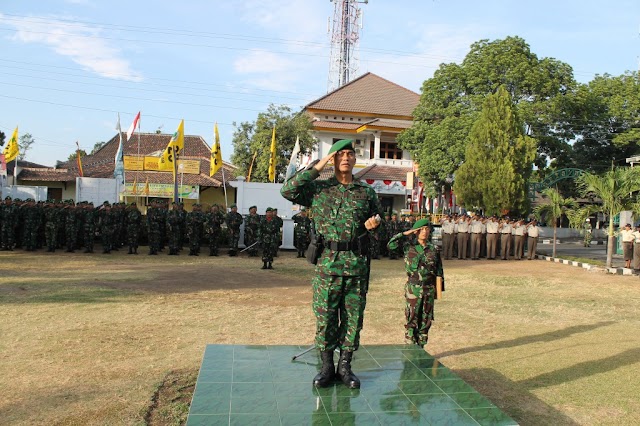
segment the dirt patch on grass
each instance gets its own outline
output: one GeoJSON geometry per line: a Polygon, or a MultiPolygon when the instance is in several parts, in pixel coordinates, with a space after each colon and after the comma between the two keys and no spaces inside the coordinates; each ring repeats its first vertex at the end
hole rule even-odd
{"type": "Polygon", "coordinates": [[[144,419],[147,425],[152,426],[173,426],[185,424],[187,419],[190,403],[194,390],[197,377],[197,370],[180,370],[169,372],[162,382],[158,386],[151,399],[151,403],[144,415],[144,419]]]}

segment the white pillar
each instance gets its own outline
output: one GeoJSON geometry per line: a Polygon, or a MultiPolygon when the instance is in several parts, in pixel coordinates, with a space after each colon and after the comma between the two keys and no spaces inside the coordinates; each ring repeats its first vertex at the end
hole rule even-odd
{"type": "Polygon", "coordinates": [[[380,157],[380,147],[381,143],[380,138],[380,132],[375,132],[374,135],[374,160],[379,159],[380,157]]]}

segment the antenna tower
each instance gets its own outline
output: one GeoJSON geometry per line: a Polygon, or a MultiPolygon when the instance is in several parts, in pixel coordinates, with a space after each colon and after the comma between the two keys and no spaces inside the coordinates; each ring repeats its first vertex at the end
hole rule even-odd
{"type": "Polygon", "coordinates": [[[362,12],[358,3],[368,4],[368,0],[329,0],[335,4],[331,33],[331,42],[330,65],[328,84],[328,93],[348,83],[352,77],[356,76],[358,71],[359,59],[357,55],[357,49],[359,45],[360,31],[362,27],[362,12]]]}

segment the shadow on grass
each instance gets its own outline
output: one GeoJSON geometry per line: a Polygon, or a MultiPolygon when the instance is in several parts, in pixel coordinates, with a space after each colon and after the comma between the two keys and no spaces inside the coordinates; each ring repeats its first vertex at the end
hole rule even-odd
{"type": "Polygon", "coordinates": [[[523,381],[517,383],[524,386],[529,389],[535,389],[557,385],[613,370],[640,362],[640,348],[627,350],[615,355],[600,359],[583,362],[564,368],[547,373],[542,374],[523,381]]]}
{"type": "Polygon", "coordinates": [[[580,425],[562,412],[544,402],[530,392],[528,387],[521,382],[514,382],[493,369],[467,369],[454,371],[468,383],[521,425],[564,425],[575,426],[580,425]]]}
{"type": "Polygon", "coordinates": [[[5,304],[28,304],[51,303],[100,303],[121,302],[124,298],[141,294],[136,292],[117,289],[88,286],[79,286],[66,284],[48,284],[35,286],[31,285],[25,285],[8,290],[6,287],[0,290],[0,305],[5,304]]]}
{"type": "Polygon", "coordinates": [[[548,342],[565,338],[577,333],[589,332],[597,328],[603,327],[614,324],[616,321],[604,321],[592,324],[586,324],[569,327],[562,329],[539,334],[520,337],[500,342],[491,343],[434,354],[439,358],[450,356],[460,355],[479,351],[494,350],[525,345],[540,342],[548,342]]]}

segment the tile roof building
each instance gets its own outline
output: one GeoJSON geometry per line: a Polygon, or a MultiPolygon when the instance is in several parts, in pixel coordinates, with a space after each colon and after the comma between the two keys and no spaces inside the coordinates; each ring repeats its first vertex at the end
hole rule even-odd
{"type": "Polygon", "coordinates": [[[406,188],[407,173],[414,170],[414,165],[409,152],[398,148],[397,138],[398,134],[412,125],[413,111],[419,103],[420,95],[374,74],[367,73],[305,106],[304,110],[312,118],[314,135],[319,142],[317,150],[312,154],[312,160],[325,157],[334,142],[341,139],[355,139],[357,164],[354,170],[355,176],[370,183],[378,193],[384,208],[398,210],[405,208],[407,197],[410,193],[406,188]]]}
{"type": "MultiPolygon", "coordinates": [[[[142,133],[133,135],[130,140],[126,142],[126,133],[122,132],[123,154],[125,161],[125,190],[121,195],[122,201],[131,201],[141,196],[147,180],[152,188],[149,198],[169,198],[166,191],[154,193],[153,189],[163,189],[167,186],[173,186],[173,172],[159,171],[148,168],[149,159],[159,158],[171,139],[172,134],[142,133]],[[138,185],[134,191],[133,185],[135,181],[138,185]]],[[[225,182],[235,178],[235,167],[227,163],[213,176],[209,177],[210,161],[210,148],[201,136],[184,135],[184,149],[179,161],[183,161],[190,166],[187,171],[179,174],[179,185],[190,188],[195,187],[198,191],[200,197],[185,202],[185,207],[198,201],[210,204],[216,202],[224,204],[223,169],[225,174],[225,182]]],[[[36,168],[32,167],[22,168],[18,175],[18,183],[25,185],[45,185],[52,189],[50,198],[58,199],[75,198],[76,179],[80,174],[75,160],[59,164],[57,168],[36,168]]],[[[114,177],[115,156],[119,145],[119,137],[116,133],[104,146],[94,153],[81,158],[84,177],[110,179],[114,177]]],[[[236,190],[227,184],[226,189],[232,193],[228,196],[232,203],[236,190]]]]}

